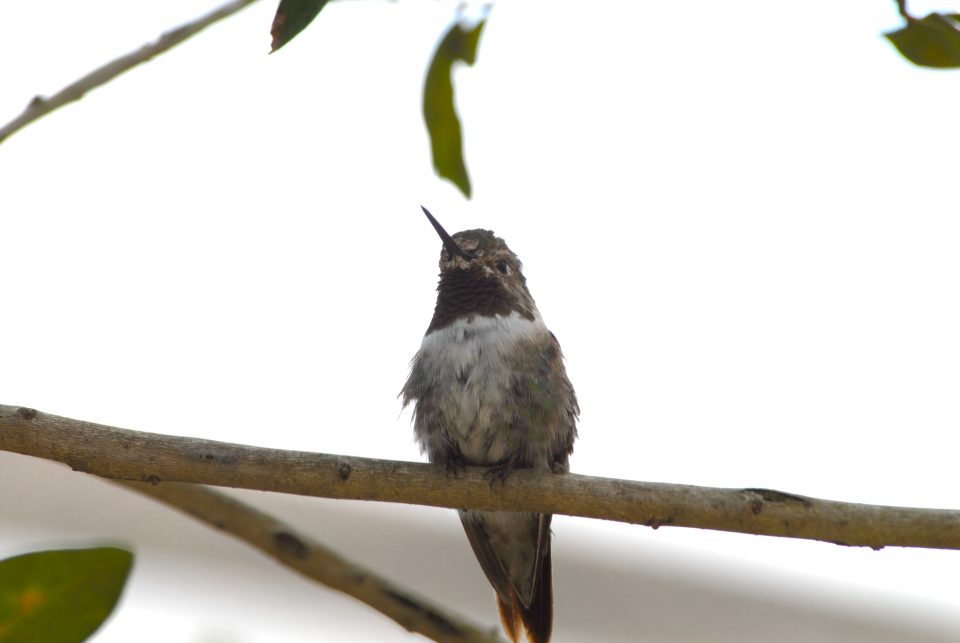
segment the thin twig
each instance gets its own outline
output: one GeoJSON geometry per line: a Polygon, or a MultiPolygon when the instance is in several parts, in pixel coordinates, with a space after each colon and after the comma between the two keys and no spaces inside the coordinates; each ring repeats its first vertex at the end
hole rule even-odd
{"type": "Polygon", "coordinates": [[[435,641],[455,643],[496,643],[501,641],[494,629],[484,630],[468,623],[461,617],[377,575],[374,571],[348,561],[273,517],[215,490],[192,484],[169,482],[157,485],[128,481],[114,481],[122,486],[153,498],[248,543],[290,568],[333,589],[346,593],[392,619],[409,631],[419,633],[435,641]]]}
{"type": "Polygon", "coordinates": [[[205,15],[161,35],[157,40],[104,65],[76,81],[49,97],[35,96],[20,115],[0,129],[0,142],[27,125],[65,105],[78,100],[91,90],[109,82],[121,74],[142,63],[146,62],[204,30],[211,25],[241,10],[257,0],[234,0],[205,15]]]}
{"type": "Polygon", "coordinates": [[[149,482],[178,481],[333,498],[385,501],[442,507],[543,512],[658,526],[676,526],[816,540],[877,549],[887,546],[960,549],[960,511],[871,505],[823,500],[763,489],[723,489],[685,485],[628,481],[570,474],[562,475],[516,469],[503,486],[490,486],[481,468],[469,468],[454,479],[448,478],[442,468],[424,464],[269,449],[197,439],[132,431],[40,413],[32,409],[0,405],[0,449],[66,463],[75,469],[109,478],[149,482]]]}
{"type": "Polygon", "coordinates": [[[896,0],[897,7],[900,14],[908,23],[913,22],[915,19],[909,12],[907,8],[907,0],[896,0]]]}

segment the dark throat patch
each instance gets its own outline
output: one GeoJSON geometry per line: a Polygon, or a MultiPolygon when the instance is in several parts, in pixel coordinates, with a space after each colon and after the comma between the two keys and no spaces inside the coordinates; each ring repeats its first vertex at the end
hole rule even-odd
{"type": "Polygon", "coordinates": [[[477,266],[466,270],[453,270],[442,273],[438,288],[438,296],[433,317],[426,334],[445,327],[460,318],[467,318],[475,315],[486,316],[507,315],[515,311],[528,320],[534,320],[533,312],[512,294],[495,278],[490,278],[484,274],[482,267],[477,266]]]}

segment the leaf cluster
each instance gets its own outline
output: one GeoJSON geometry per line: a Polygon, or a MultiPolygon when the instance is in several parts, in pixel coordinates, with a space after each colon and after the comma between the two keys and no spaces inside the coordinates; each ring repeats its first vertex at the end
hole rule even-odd
{"type": "MultiPolygon", "coordinates": [[[[430,141],[434,168],[440,177],[450,180],[468,198],[472,195],[472,189],[463,153],[462,131],[458,114],[456,110],[452,77],[455,63],[460,62],[473,65],[476,59],[479,39],[486,21],[486,16],[472,24],[460,19],[459,14],[438,45],[429,64],[423,90],[423,115],[430,141]]],[[[306,28],[327,4],[327,0],[281,0],[271,28],[271,52],[279,50],[306,28]]]]}

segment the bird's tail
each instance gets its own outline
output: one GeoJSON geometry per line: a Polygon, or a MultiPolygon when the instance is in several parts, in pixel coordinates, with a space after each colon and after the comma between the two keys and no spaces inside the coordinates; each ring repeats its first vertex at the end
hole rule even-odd
{"type": "Polygon", "coordinates": [[[511,593],[509,601],[506,601],[497,593],[497,600],[502,624],[512,643],[518,643],[518,636],[522,626],[521,614],[522,606],[517,598],[515,594],[511,593]]]}
{"type": "Polygon", "coordinates": [[[553,609],[552,584],[552,569],[551,552],[547,548],[530,606],[525,608],[515,593],[510,591],[509,602],[498,594],[497,599],[502,623],[506,632],[513,643],[518,643],[520,634],[525,631],[529,643],[549,643],[552,631],[553,609]]]}

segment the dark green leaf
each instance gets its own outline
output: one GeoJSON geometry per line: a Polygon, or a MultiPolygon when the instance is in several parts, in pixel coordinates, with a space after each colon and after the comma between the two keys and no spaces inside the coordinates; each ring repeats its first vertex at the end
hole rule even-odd
{"type": "Polygon", "coordinates": [[[0,561],[0,643],[28,643],[45,642],[70,643],[84,641],[106,620],[117,602],[131,567],[133,558],[129,551],[112,547],[35,552],[0,561]]]}
{"type": "Polygon", "coordinates": [[[431,143],[433,163],[435,169],[440,176],[451,181],[469,198],[471,194],[471,186],[463,156],[461,127],[454,103],[452,73],[454,62],[461,61],[471,65],[475,62],[479,39],[485,23],[483,18],[470,29],[459,22],[454,23],[439,45],[428,68],[424,87],[423,104],[423,113],[431,143]]]}
{"type": "Polygon", "coordinates": [[[281,0],[271,28],[272,41],[271,46],[271,53],[285,45],[310,24],[324,7],[328,0],[281,0]]]}
{"type": "Polygon", "coordinates": [[[940,68],[951,68],[960,67],[960,15],[932,13],[922,19],[909,22],[907,26],[899,30],[885,34],[905,58],[920,66],[940,68]]]}

